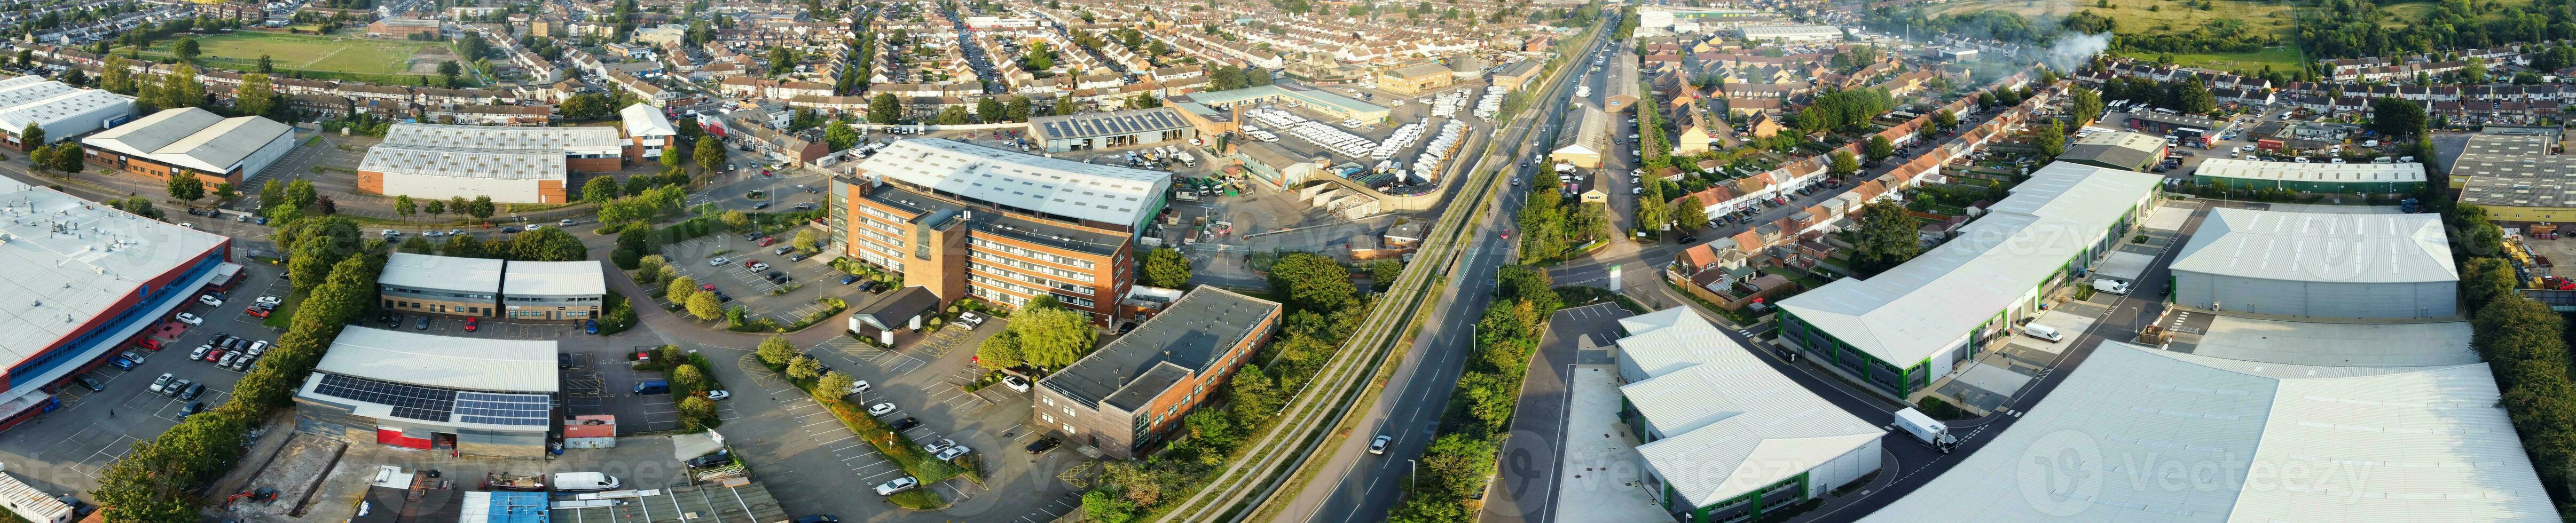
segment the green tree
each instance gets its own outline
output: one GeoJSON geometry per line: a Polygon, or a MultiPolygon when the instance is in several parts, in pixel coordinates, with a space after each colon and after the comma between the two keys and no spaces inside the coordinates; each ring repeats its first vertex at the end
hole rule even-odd
{"type": "Polygon", "coordinates": [[[2051,119],[2047,126],[2040,129],[2034,143],[2044,158],[2054,158],[2064,151],[2066,135],[2062,120],[2051,119]]]}
{"type": "Polygon", "coordinates": [[[1864,152],[1871,161],[1883,160],[1895,154],[1892,142],[1884,136],[1873,134],[1864,147],[1864,152]]]}
{"type": "Polygon", "coordinates": [[[35,122],[31,121],[22,128],[19,135],[22,144],[26,144],[30,148],[47,144],[47,137],[44,129],[35,122]]]}
{"type": "Polygon", "coordinates": [[[448,212],[448,206],[446,201],[440,200],[429,200],[424,206],[424,212],[434,215],[440,215],[448,212]]]}
{"type": "Polygon", "coordinates": [[[1098,332],[1086,315],[1065,308],[1032,302],[1011,313],[1008,329],[1012,334],[1027,364],[1045,370],[1058,369],[1069,365],[1091,352],[1096,346],[1098,332]]]}
{"type": "Polygon", "coordinates": [[[848,125],[848,122],[836,120],[826,127],[825,138],[828,147],[833,151],[841,151],[850,149],[858,143],[863,137],[858,131],[848,125]]]}
{"type": "Polygon", "coordinates": [[[1955,113],[1948,109],[1941,109],[1935,112],[1932,122],[1941,130],[1946,131],[1954,129],[1961,123],[1955,113]]]}
{"type": "Polygon", "coordinates": [[[1136,506],[1125,499],[1114,495],[1108,491],[1109,487],[1100,487],[1085,493],[1081,501],[1086,521],[1100,523],[1129,523],[1135,519],[1136,506]]]}
{"type": "Polygon", "coordinates": [[[2383,97],[2372,101],[2372,120],[2369,127],[2389,137],[2402,137],[2416,135],[2425,131],[2427,118],[2423,106],[2416,102],[2394,97],[2383,97]]]}
{"type": "Polygon", "coordinates": [[[788,243],[798,249],[809,251],[819,251],[822,247],[822,239],[812,228],[801,228],[791,238],[788,243]]]}
{"type": "Polygon", "coordinates": [[[1273,265],[1269,279],[1273,290],[1285,296],[1287,304],[1299,310],[1326,312],[1339,310],[1357,303],[1356,288],[1351,282],[1347,269],[1331,259],[1312,253],[1296,252],[1282,255],[1273,265]]]}
{"type": "Polygon", "coordinates": [[[892,93],[880,92],[871,98],[867,115],[868,120],[872,123],[881,125],[892,124],[900,121],[903,110],[902,104],[892,93]]]}
{"type": "Polygon", "coordinates": [[[435,245],[423,236],[413,235],[401,242],[397,248],[401,252],[415,254],[432,254],[435,250],[435,245]]]}
{"type": "Polygon", "coordinates": [[[1169,288],[1178,288],[1186,284],[1192,276],[1191,263],[1178,251],[1168,247],[1159,247],[1149,252],[1143,262],[1140,283],[1150,286],[1169,288]]]}
{"type": "Polygon", "coordinates": [[[1025,96],[1011,96],[1005,105],[1005,120],[1013,122],[1026,122],[1032,115],[1032,102],[1025,96]]]}
{"type": "Polygon", "coordinates": [[[171,175],[166,184],[166,192],[174,199],[186,202],[193,202],[204,197],[205,193],[205,187],[203,181],[191,174],[179,173],[171,175]]]}
{"type": "Polygon", "coordinates": [[[1055,100],[1051,114],[1054,115],[1068,115],[1078,113],[1079,109],[1070,95],[1058,95],[1055,100]]]}
{"type": "Polygon", "coordinates": [[[317,204],[319,200],[318,193],[313,183],[309,181],[299,179],[287,183],[283,194],[285,206],[300,209],[310,208],[317,204]]]}
{"type": "Polygon", "coordinates": [[[967,110],[961,106],[949,106],[940,111],[934,118],[933,123],[937,125],[963,125],[971,123],[969,120],[970,116],[967,110]]]}
{"type": "Polygon", "coordinates": [[[1685,197],[1673,200],[1671,207],[1672,219],[1682,227],[1688,229],[1698,229],[1706,226],[1710,219],[1706,212],[1706,208],[1695,198],[1685,197]]]}
{"type": "Polygon", "coordinates": [[[696,146],[693,156],[702,170],[713,172],[721,169],[727,162],[727,152],[719,140],[709,139],[701,139],[696,146]]]}
{"type": "Polygon", "coordinates": [[[256,72],[263,74],[274,74],[274,62],[269,54],[264,53],[257,59],[256,72]]]}
{"type": "Polygon", "coordinates": [[[2072,94],[2068,111],[2075,120],[2077,126],[2088,124],[2103,113],[2105,107],[2100,94],[2093,89],[2077,86],[2071,88],[2072,94]]]}
{"type": "Polygon", "coordinates": [[[2208,114],[2216,109],[2216,98],[2196,76],[2176,83],[2172,93],[2176,111],[2186,114],[2208,114]]]}
{"type": "Polygon", "coordinates": [[[694,365],[683,364],[672,367],[667,376],[670,383],[678,388],[686,390],[704,390],[706,374],[694,365]]]}
{"type": "Polygon", "coordinates": [[[229,203],[237,199],[239,195],[234,185],[228,182],[219,182],[211,189],[210,194],[219,205],[229,203]]]}
{"type": "Polygon", "coordinates": [[[496,208],[494,203],[489,196],[477,196],[465,206],[465,213],[477,219],[487,219],[495,214],[496,208]]]}
{"type": "Polygon", "coordinates": [[[755,354],[767,365],[783,367],[799,354],[792,342],[783,336],[772,335],[765,338],[755,347],[755,354]]]}
{"type": "Polygon", "coordinates": [[[979,100],[976,105],[976,117],[983,123],[992,123],[1001,122],[1005,115],[1004,105],[999,101],[990,97],[986,97],[979,100]]]}
{"type": "Polygon", "coordinates": [[[412,198],[407,195],[399,195],[395,198],[394,209],[397,215],[405,217],[411,216],[417,212],[417,205],[412,198]]]}
{"type": "Polygon", "coordinates": [[[1891,200],[1878,200],[1865,205],[1860,211],[1859,224],[1846,234],[1846,238],[1854,247],[1852,268],[1864,275],[1873,275],[1908,261],[1921,253],[1923,249],[1918,240],[1919,223],[1906,213],[1902,205],[1891,200]]]}
{"type": "Polygon", "coordinates": [[[457,78],[462,72],[461,66],[455,60],[446,60],[440,62],[437,66],[437,71],[441,76],[444,83],[441,85],[453,86],[457,85],[457,78]]]}
{"type": "Polygon", "coordinates": [[[793,358],[786,369],[786,375],[792,379],[799,381],[805,381],[819,378],[821,374],[822,364],[818,359],[800,355],[793,358]]]}
{"type": "Polygon", "coordinates": [[[1830,156],[1829,175],[1836,178],[1847,178],[1859,171],[1859,162],[1849,151],[1837,150],[1830,156]]]}
{"type": "Polygon", "coordinates": [[[1018,343],[1017,336],[1008,330],[988,337],[977,346],[976,353],[976,362],[981,366],[988,369],[1001,369],[1019,366],[1026,363],[1025,356],[1018,343]]]}
{"type": "Polygon", "coordinates": [[[274,91],[273,83],[268,74],[252,73],[242,75],[241,84],[236,90],[234,106],[240,112],[247,115],[267,115],[276,109],[277,96],[274,91]]]}
{"type": "Polygon", "coordinates": [[[718,409],[710,399],[700,396],[691,396],[680,400],[677,405],[678,412],[684,424],[691,429],[696,429],[711,426],[713,421],[717,420],[718,409]]]}
{"type": "Polygon", "coordinates": [[[296,290],[308,291],[321,285],[338,259],[328,243],[315,241],[298,243],[288,258],[286,275],[296,290]]]}
{"type": "MultiPolygon", "coordinates": [[[[440,249],[441,255],[456,257],[489,257],[485,243],[473,235],[452,235],[440,249]]],[[[432,206],[439,205],[438,201],[434,200],[430,202],[432,206]]]]}
{"type": "Polygon", "coordinates": [[[846,391],[856,380],[849,375],[838,370],[825,371],[816,381],[815,391],[831,391],[835,392],[846,391]]]}
{"type": "Polygon", "coordinates": [[[185,61],[192,61],[201,54],[201,47],[198,41],[193,37],[182,36],[173,46],[173,54],[185,61]]]}
{"type": "Polygon", "coordinates": [[[724,317],[725,311],[713,294],[701,292],[691,295],[686,305],[687,312],[702,321],[711,321],[724,317]]]}
{"type": "Polygon", "coordinates": [[[284,202],[284,185],[274,177],[271,177],[262,184],[259,193],[260,202],[264,205],[274,205],[284,202]]]}
{"type": "Polygon", "coordinates": [[[611,176],[603,175],[594,177],[585,183],[581,192],[583,201],[596,205],[603,205],[621,195],[621,190],[618,181],[611,176]]]}

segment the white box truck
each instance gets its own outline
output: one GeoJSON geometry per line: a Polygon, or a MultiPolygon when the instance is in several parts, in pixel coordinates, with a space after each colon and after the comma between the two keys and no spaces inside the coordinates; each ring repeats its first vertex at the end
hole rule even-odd
{"type": "Polygon", "coordinates": [[[1895,425],[1940,452],[1948,453],[1955,449],[1958,441],[1948,432],[1945,424],[1911,407],[1895,412],[1895,425]]]}
{"type": "Polygon", "coordinates": [[[615,477],[596,472],[566,472],[553,474],[553,479],[556,491],[593,491],[614,490],[622,487],[622,483],[615,477]]]}

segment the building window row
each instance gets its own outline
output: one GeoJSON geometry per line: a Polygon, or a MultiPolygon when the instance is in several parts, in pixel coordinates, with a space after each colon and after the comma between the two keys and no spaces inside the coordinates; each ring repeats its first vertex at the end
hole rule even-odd
{"type": "Polygon", "coordinates": [[[494,295],[476,294],[468,294],[441,292],[430,292],[413,289],[387,286],[382,289],[390,292],[426,296],[437,298],[482,299],[493,299],[494,295]]]}
{"type": "Polygon", "coordinates": [[[970,259],[986,261],[1050,276],[1072,279],[1087,283],[1094,282],[1096,277],[1089,273],[1039,265],[1015,259],[991,255],[980,251],[970,252],[970,259]]]}
{"type": "Polygon", "coordinates": [[[1092,261],[1073,258],[1035,251],[1001,243],[970,236],[969,240],[971,245],[992,249],[1009,254],[1084,269],[1096,269],[1096,264],[1092,261]]]}
{"type": "Polygon", "coordinates": [[[1019,281],[1046,287],[1053,290],[1076,293],[1085,296],[1091,295],[1092,291],[1089,287],[1065,282],[1060,282],[1009,270],[1005,268],[978,262],[969,262],[969,268],[977,270],[997,274],[1019,281]]]}
{"type": "Polygon", "coordinates": [[[908,220],[881,209],[865,206],[859,207],[872,216],[891,222],[899,223],[908,221],[908,220]]]}

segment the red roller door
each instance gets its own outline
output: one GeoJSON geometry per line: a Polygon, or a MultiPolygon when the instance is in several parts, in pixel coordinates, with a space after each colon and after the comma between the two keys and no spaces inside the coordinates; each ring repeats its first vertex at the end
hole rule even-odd
{"type": "Polygon", "coordinates": [[[432,448],[432,440],[427,438],[406,437],[400,428],[379,427],[377,434],[377,443],[401,447],[427,450],[432,448]]]}

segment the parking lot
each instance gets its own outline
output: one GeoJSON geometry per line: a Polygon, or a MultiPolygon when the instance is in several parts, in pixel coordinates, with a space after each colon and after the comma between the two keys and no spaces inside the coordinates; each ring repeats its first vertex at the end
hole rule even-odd
{"type": "Polygon", "coordinates": [[[65,386],[56,394],[62,406],[0,434],[0,465],[50,492],[65,493],[93,489],[103,468],[129,451],[132,443],[158,435],[178,422],[178,415],[190,402],[216,406],[229,399],[230,391],[243,373],[189,356],[197,346],[209,344],[221,333],[253,341],[273,341],[276,331],[261,324],[261,318],[244,314],[259,295],[286,296],[271,290],[285,287],[279,267],[252,263],[244,268],[243,280],[219,308],[192,301],[178,310],[202,317],[205,325],[190,326],[174,341],[164,344],[160,351],[128,347],[144,359],[130,371],[106,364],[82,375],[102,385],[102,391],[93,391],[76,384],[65,386]],[[185,399],[147,390],[165,372],[177,380],[204,385],[195,398],[185,399]]]}
{"type": "MultiPolygon", "coordinates": [[[[728,232],[664,246],[662,252],[676,270],[732,299],[723,303],[727,307],[741,306],[749,310],[747,317],[767,317],[782,325],[793,323],[809,315],[829,308],[816,300],[828,296],[840,296],[857,292],[855,287],[845,286],[838,281],[846,274],[827,265],[823,256],[790,262],[790,256],[774,254],[784,243],[763,246],[728,232]],[[771,272],[786,275],[787,283],[782,285],[766,278],[771,272]],[[765,263],[769,267],[755,271],[746,264],[765,263]],[[726,262],[710,264],[717,257],[724,257],[726,262]],[[802,290],[806,287],[821,287],[828,290],[802,290]]],[[[862,300],[846,298],[854,304],[862,300]]]]}

